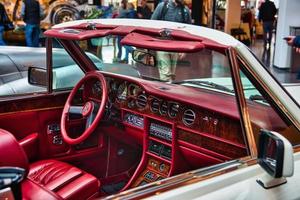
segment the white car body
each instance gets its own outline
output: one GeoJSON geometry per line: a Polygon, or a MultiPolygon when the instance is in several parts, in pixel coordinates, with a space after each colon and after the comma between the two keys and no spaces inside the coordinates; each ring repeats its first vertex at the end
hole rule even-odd
{"type": "Polygon", "coordinates": [[[237,199],[237,200],[268,199],[276,200],[299,199],[300,195],[298,186],[300,185],[300,153],[296,153],[294,157],[295,163],[294,170],[294,176],[287,178],[287,183],[277,187],[269,189],[265,189],[256,182],[257,179],[267,173],[258,165],[251,166],[240,169],[233,172],[218,176],[214,178],[203,181],[166,192],[155,196],[148,199],[157,200],[165,199],[172,200],[179,200],[183,199],[187,200],[191,199],[204,200],[208,199],[212,200],[237,199]]]}
{"type": "MultiPolygon", "coordinates": [[[[158,190],[151,196],[147,196],[148,199],[154,199],[158,200],[165,199],[175,200],[202,199],[229,199],[248,200],[252,199],[256,200],[261,199],[300,199],[300,194],[298,190],[300,183],[300,152],[294,154],[294,163],[289,163],[295,165],[294,170],[294,174],[291,178],[287,178],[287,183],[271,189],[265,189],[255,181],[266,173],[256,162],[256,158],[248,156],[246,161],[240,160],[234,160],[181,174],[142,186],[127,190],[118,194],[107,197],[105,199],[140,199],[140,196],[148,192],[158,190]]],[[[245,45],[225,33],[202,27],[177,23],[161,21],[121,19],[108,19],[104,20],[85,20],[70,22],[55,26],[54,28],[61,28],[70,26],[87,22],[92,23],[100,23],[108,25],[141,26],[145,28],[170,29],[182,30],[188,33],[213,40],[223,45],[229,46],[231,50],[243,59],[251,68],[251,73],[258,77],[259,83],[267,92],[276,98],[275,101],[281,107],[283,111],[287,111],[290,117],[292,118],[299,129],[300,119],[300,112],[299,105],[300,99],[299,90],[300,86],[287,87],[293,98],[269,73],[250,52],[245,45]]]]}
{"type": "MultiPolygon", "coordinates": [[[[198,182],[188,184],[156,194],[147,198],[156,200],[167,199],[173,200],[204,199],[237,199],[241,200],[248,199],[300,199],[300,195],[298,187],[300,184],[300,152],[295,154],[295,169],[294,176],[287,179],[289,182],[278,187],[267,190],[260,186],[255,180],[259,177],[267,173],[257,164],[249,166],[245,163],[236,164],[236,170],[202,181],[200,177],[198,182]]],[[[194,35],[205,37],[218,42],[224,45],[230,46],[236,51],[238,55],[244,58],[251,67],[253,73],[260,78],[262,84],[269,88],[271,93],[278,97],[279,103],[285,107],[300,124],[300,111],[299,106],[273,78],[251,53],[246,46],[232,37],[222,32],[206,28],[178,23],[159,21],[139,20],[140,21],[127,19],[107,19],[105,20],[84,20],[65,23],[61,25],[57,25],[53,28],[60,28],[83,23],[100,23],[110,25],[140,26],[145,27],[162,29],[164,28],[182,30],[194,35]]],[[[299,91],[300,85],[293,85],[293,87],[289,85],[285,88],[291,93],[293,97],[299,104],[300,100],[300,93],[299,91]]],[[[128,198],[135,198],[135,193],[139,192],[136,188],[123,192],[124,195],[129,195],[128,198]]],[[[181,176],[183,180],[186,177],[195,177],[194,172],[188,172],[177,176],[177,180],[181,176]]],[[[147,190],[147,186],[140,186],[141,189],[147,190]]],[[[118,198],[118,196],[111,196],[106,199],[118,198]]],[[[160,183],[156,183],[156,186],[159,187],[160,183]]],[[[170,179],[176,178],[176,176],[169,178],[170,179]]],[[[201,169],[199,173],[201,174],[201,169]]]]}

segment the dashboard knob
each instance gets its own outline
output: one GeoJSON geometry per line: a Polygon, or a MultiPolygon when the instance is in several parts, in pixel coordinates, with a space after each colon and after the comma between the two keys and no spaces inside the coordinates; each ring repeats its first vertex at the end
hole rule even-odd
{"type": "Polygon", "coordinates": [[[162,173],[165,169],[165,164],[161,163],[163,164],[160,164],[159,169],[162,173]]]}

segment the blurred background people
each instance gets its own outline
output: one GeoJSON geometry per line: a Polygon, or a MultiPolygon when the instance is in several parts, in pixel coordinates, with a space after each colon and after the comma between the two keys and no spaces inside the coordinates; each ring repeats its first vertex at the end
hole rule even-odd
{"type": "Polygon", "coordinates": [[[2,3],[0,3],[0,46],[6,45],[5,41],[4,43],[3,35],[5,30],[4,25],[6,19],[5,19],[7,15],[6,16],[6,11],[2,3]]]}
{"type": "Polygon", "coordinates": [[[185,6],[184,1],[185,0],[166,0],[163,2],[159,3],[154,12],[152,15],[151,19],[158,20],[162,20],[176,22],[186,23],[191,24],[191,17],[190,10],[185,6]]]}
{"type": "Polygon", "coordinates": [[[242,19],[243,23],[247,23],[249,28],[250,39],[250,43],[252,43],[253,35],[253,30],[254,20],[254,16],[250,8],[245,8],[243,11],[242,15],[242,19]]]}
{"type": "Polygon", "coordinates": [[[128,11],[127,12],[127,17],[125,18],[129,18],[133,19],[137,18],[137,12],[136,11],[133,3],[128,3],[127,6],[128,11]]]}
{"type": "Polygon", "coordinates": [[[25,37],[27,46],[32,47],[39,47],[40,24],[41,19],[43,16],[43,10],[40,4],[37,0],[24,0],[22,4],[21,12],[21,16],[26,24],[25,31],[25,37]]]}
{"type": "Polygon", "coordinates": [[[138,2],[137,13],[137,17],[140,19],[150,19],[152,14],[151,10],[148,6],[147,4],[147,0],[139,0],[138,2]]]}
{"type": "MultiPolygon", "coordinates": [[[[165,1],[160,3],[156,8],[153,14],[152,15],[151,19],[157,20],[161,20],[177,22],[186,23],[191,24],[191,15],[189,9],[185,6],[184,1],[184,0],[167,0],[165,1]]],[[[182,59],[184,56],[184,54],[182,54],[167,52],[159,51],[157,53],[159,76],[160,76],[160,80],[168,82],[171,82],[175,80],[176,76],[176,67],[178,59],[182,59]]]]}
{"type": "Polygon", "coordinates": [[[265,0],[265,2],[261,4],[260,8],[259,9],[259,21],[261,21],[263,22],[264,40],[264,48],[270,48],[271,44],[273,31],[275,18],[277,11],[275,4],[269,0],[265,0]]]}
{"type": "MultiPolygon", "coordinates": [[[[119,11],[117,18],[127,18],[128,16],[128,8],[127,10],[128,1],[126,0],[122,0],[121,3],[119,11]]],[[[121,62],[122,56],[122,48],[121,41],[122,37],[120,36],[118,36],[117,39],[117,46],[118,50],[117,57],[115,61],[117,62],[121,62]]]]}
{"type": "MultiPolygon", "coordinates": [[[[127,17],[128,18],[134,19],[137,18],[137,13],[136,11],[133,3],[128,3],[127,6],[128,10],[127,17]]],[[[126,50],[125,52],[125,56],[124,60],[123,60],[120,62],[127,63],[128,63],[129,59],[129,53],[132,53],[133,49],[134,50],[132,46],[126,46],[128,45],[124,46],[125,50],[126,50]]]]}
{"type": "MultiPolygon", "coordinates": [[[[286,40],[288,44],[289,45],[293,47],[298,54],[300,54],[300,35],[296,35],[298,36],[288,36],[286,39],[286,40]]],[[[298,79],[300,79],[300,71],[298,71],[297,78],[298,79]]]]}
{"type": "Polygon", "coordinates": [[[127,18],[128,16],[128,10],[127,8],[128,4],[128,0],[122,0],[121,3],[118,14],[117,18],[127,18]]]}
{"type": "Polygon", "coordinates": [[[296,36],[289,36],[286,38],[288,45],[293,46],[291,47],[295,48],[296,52],[299,53],[300,53],[300,35],[296,36]]]}

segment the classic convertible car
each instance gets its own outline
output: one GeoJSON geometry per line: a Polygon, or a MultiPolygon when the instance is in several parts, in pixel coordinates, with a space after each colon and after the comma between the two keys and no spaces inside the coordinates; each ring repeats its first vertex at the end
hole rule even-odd
{"type": "MultiPolygon", "coordinates": [[[[46,32],[47,42],[47,68],[28,67],[28,82],[36,86],[45,87],[45,91],[2,97],[0,104],[0,166],[4,167],[3,171],[14,175],[10,181],[0,181],[0,189],[6,184],[13,183],[11,189],[16,198],[35,199],[91,199],[95,198],[118,199],[139,199],[149,197],[156,199],[168,199],[199,198],[222,189],[234,183],[263,173],[257,166],[257,160],[275,179],[263,179],[250,188],[258,187],[260,193],[273,186],[288,187],[290,180],[285,185],[286,177],[293,175],[293,148],[296,153],[300,142],[300,112],[299,105],[293,98],[243,44],[224,33],[197,26],[169,22],[145,20],[106,19],[108,20],[77,21],[61,24],[46,32]],[[129,64],[143,73],[141,78],[98,70],[97,66],[87,54],[95,53],[93,44],[111,36],[118,36],[122,45],[127,49],[132,49],[129,64]],[[70,71],[83,71],[81,79],[72,85],[57,87],[56,78],[65,72],[52,66],[58,58],[53,53],[53,44],[58,42],[75,63],[70,71]]],[[[109,48],[103,55],[103,64],[113,64],[114,48],[109,48]]]]}

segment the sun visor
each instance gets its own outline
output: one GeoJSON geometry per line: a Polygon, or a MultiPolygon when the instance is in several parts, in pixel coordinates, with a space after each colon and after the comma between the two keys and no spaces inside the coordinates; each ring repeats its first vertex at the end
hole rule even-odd
{"type": "Polygon", "coordinates": [[[122,45],[126,45],[133,46],[141,48],[156,50],[174,52],[196,52],[204,48],[205,46],[199,41],[191,41],[177,40],[163,39],[158,37],[140,34],[138,33],[130,33],[122,39],[121,42],[122,45]]]}
{"type": "Polygon", "coordinates": [[[69,28],[65,29],[59,28],[61,29],[53,29],[49,30],[44,33],[46,37],[52,37],[61,39],[74,40],[83,40],[95,37],[102,37],[106,36],[110,34],[111,29],[90,30],[79,29],[69,28]]]}

